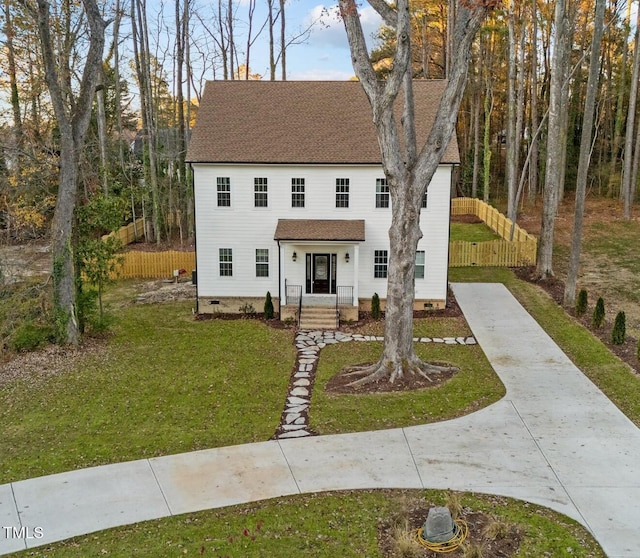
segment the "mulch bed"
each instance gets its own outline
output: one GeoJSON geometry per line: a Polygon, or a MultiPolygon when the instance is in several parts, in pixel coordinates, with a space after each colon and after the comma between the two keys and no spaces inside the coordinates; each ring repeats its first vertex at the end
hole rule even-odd
{"type": "MultiPolygon", "coordinates": [[[[417,546],[413,553],[401,552],[398,544],[399,534],[409,537],[413,537],[413,532],[423,525],[429,510],[434,504],[428,502],[422,498],[416,498],[408,501],[404,508],[396,517],[382,519],[378,526],[378,545],[384,557],[411,556],[415,558],[440,558],[444,556],[452,558],[462,558],[466,555],[461,548],[445,554],[439,553],[417,546]]],[[[465,544],[482,548],[482,554],[475,555],[484,558],[509,558],[515,555],[519,548],[522,538],[521,532],[513,525],[505,525],[503,536],[488,537],[485,533],[485,529],[497,521],[487,514],[463,507],[460,518],[465,521],[469,529],[465,544]]],[[[495,497],[497,506],[505,500],[499,497],[495,497]]]]}

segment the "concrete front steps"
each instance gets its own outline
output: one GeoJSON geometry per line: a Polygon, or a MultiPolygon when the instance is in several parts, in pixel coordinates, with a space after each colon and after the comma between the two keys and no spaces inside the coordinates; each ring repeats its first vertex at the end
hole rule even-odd
{"type": "Polygon", "coordinates": [[[321,306],[305,306],[303,305],[301,309],[301,315],[299,328],[306,330],[337,329],[338,323],[335,307],[321,306]]]}

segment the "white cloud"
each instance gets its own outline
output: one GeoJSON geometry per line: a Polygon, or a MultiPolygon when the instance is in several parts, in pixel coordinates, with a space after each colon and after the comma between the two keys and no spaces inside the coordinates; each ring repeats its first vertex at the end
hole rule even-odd
{"type": "MultiPolygon", "coordinates": [[[[320,4],[311,9],[306,17],[306,24],[317,21],[316,25],[310,37],[310,44],[317,48],[341,48],[348,49],[348,44],[343,23],[339,14],[339,10],[337,5],[327,6],[320,4]]],[[[381,24],[381,18],[373,8],[366,6],[360,10],[360,20],[370,49],[373,44],[372,36],[378,31],[381,24]]]]}

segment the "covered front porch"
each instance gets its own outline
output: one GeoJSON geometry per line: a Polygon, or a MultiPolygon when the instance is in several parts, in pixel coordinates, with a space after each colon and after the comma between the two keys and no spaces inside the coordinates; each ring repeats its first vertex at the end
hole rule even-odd
{"type": "Polygon", "coordinates": [[[359,245],[364,239],[364,220],[279,220],[274,237],[279,247],[279,278],[281,298],[280,313],[281,319],[294,318],[298,323],[307,309],[314,308],[333,309],[336,325],[339,320],[358,320],[358,310],[359,245]]]}

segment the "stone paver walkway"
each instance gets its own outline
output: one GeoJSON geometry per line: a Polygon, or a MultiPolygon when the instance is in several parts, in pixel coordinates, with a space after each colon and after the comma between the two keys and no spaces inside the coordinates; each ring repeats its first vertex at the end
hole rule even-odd
{"type": "MultiPolygon", "coordinates": [[[[328,345],[345,342],[383,341],[384,337],[325,330],[303,330],[298,332],[295,338],[295,344],[297,351],[296,363],[293,370],[290,384],[291,388],[287,396],[279,427],[272,439],[298,438],[316,434],[309,428],[309,413],[315,374],[321,350],[328,345]]],[[[476,341],[473,336],[455,337],[432,338],[426,337],[414,338],[414,342],[456,345],[475,345],[476,341]]]]}

